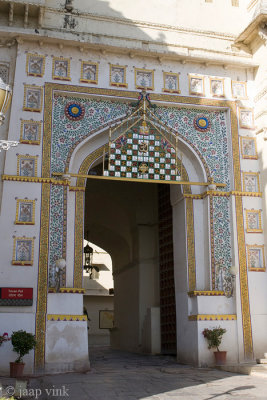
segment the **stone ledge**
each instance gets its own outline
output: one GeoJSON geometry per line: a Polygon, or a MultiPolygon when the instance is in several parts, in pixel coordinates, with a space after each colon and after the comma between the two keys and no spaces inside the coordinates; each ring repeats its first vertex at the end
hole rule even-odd
{"type": "Polygon", "coordinates": [[[230,365],[216,366],[215,368],[223,371],[248,375],[255,376],[266,376],[267,378],[267,364],[266,366],[258,364],[254,363],[256,362],[250,362],[252,363],[234,364],[230,365]]]}

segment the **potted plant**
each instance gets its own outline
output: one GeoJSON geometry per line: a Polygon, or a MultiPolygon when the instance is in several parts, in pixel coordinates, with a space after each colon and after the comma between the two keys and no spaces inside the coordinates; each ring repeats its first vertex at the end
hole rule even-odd
{"type": "Polygon", "coordinates": [[[221,351],[220,352],[219,347],[221,343],[223,334],[226,333],[226,329],[224,329],[220,327],[216,327],[212,329],[210,329],[206,328],[202,333],[207,340],[208,342],[208,349],[215,348],[217,349],[217,351],[214,351],[215,361],[216,361],[216,365],[224,365],[226,361],[226,356],[227,352],[225,351],[221,351]]]}
{"type": "Polygon", "coordinates": [[[20,331],[13,332],[11,336],[11,342],[13,346],[13,351],[17,352],[18,356],[18,358],[14,361],[16,362],[10,362],[10,377],[19,377],[23,376],[23,372],[24,366],[23,359],[24,355],[28,354],[35,346],[36,344],[35,336],[34,335],[23,330],[18,330],[20,331]]]}

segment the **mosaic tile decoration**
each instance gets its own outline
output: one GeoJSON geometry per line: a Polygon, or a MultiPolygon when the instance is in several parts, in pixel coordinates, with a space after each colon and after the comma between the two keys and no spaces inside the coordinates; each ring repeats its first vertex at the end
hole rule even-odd
{"type": "Polygon", "coordinates": [[[189,93],[192,95],[204,96],[205,92],[204,85],[204,77],[202,76],[189,75],[189,93]]]}
{"type": "Polygon", "coordinates": [[[45,65],[45,56],[41,55],[32,54],[28,53],[27,56],[26,68],[26,72],[28,76],[41,77],[44,75],[45,65]]]}
{"type": "Polygon", "coordinates": [[[34,224],[35,222],[35,200],[21,199],[17,199],[16,202],[16,215],[15,224],[28,225],[34,224]]]}
{"type": "Polygon", "coordinates": [[[111,86],[122,87],[128,87],[128,85],[126,82],[126,66],[112,65],[110,65],[110,84],[111,86]]]}
{"type": "MultiPolygon", "coordinates": [[[[207,175],[213,177],[214,181],[227,184],[225,190],[230,190],[229,140],[231,144],[231,135],[227,131],[225,111],[199,109],[195,108],[157,107],[154,112],[157,117],[170,128],[175,130],[195,151],[206,166],[207,175]]],[[[68,96],[58,93],[53,97],[53,111],[51,153],[51,172],[64,172],[69,153],[73,148],[92,132],[117,119],[122,118],[132,109],[130,105],[119,101],[101,100],[79,96],[68,96]],[[84,107],[84,117],[79,120],[70,120],[65,113],[66,105],[72,102],[77,103],[84,107]]],[[[149,167],[146,173],[147,165],[142,165],[142,161],[149,163],[149,153],[145,156],[143,151],[138,156],[138,150],[132,146],[148,146],[150,139],[133,137],[137,133],[132,131],[132,136],[127,138],[121,137],[114,142],[111,150],[111,164],[114,168],[114,173],[124,174],[131,172],[127,170],[127,161],[131,162],[134,174],[141,173],[144,178],[145,174],[149,178],[149,167]],[[124,144],[131,145],[131,154],[123,154],[124,144]],[[118,149],[121,156],[120,160],[116,159],[118,149]],[[127,142],[132,139],[132,143],[127,142]],[[127,156],[132,159],[127,160],[127,156]],[[137,159],[143,157],[141,161],[137,159]]],[[[217,253],[215,248],[215,263],[219,262],[223,259],[226,266],[231,265],[231,256],[230,233],[224,240],[224,232],[230,232],[229,209],[229,201],[221,197],[222,202],[215,200],[216,208],[214,222],[214,242],[219,249],[217,253]]],[[[64,244],[62,226],[64,215],[64,195],[63,190],[51,190],[51,210],[54,209],[51,214],[50,225],[51,223],[49,265],[54,265],[55,260],[61,257],[64,244]]],[[[154,154],[153,162],[160,167],[151,167],[151,179],[156,179],[156,175],[173,176],[166,167],[166,163],[161,163],[160,158],[173,159],[173,151],[168,152],[168,143],[163,143],[155,137],[152,145],[154,154]],[[160,157],[160,153],[165,154],[165,158],[160,157]],[[159,174],[156,174],[155,168],[159,169],[159,174]],[[155,158],[159,158],[159,163],[155,162],[155,158]],[[159,152],[159,157],[155,154],[159,152]]],[[[223,286],[227,284],[227,273],[224,271],[224,281],[223,286]]],[[[53,282],[53,275],[49,279],[53,282]]],[[[217,285],[221,285],[218,280],[217,285]]]]}
{"type": "Polygon", "coordinates": [[[53,64],[52,77],[53,79],[62,80],[71,80],[70,75],[70,59],[59,57],[54,57],[53,60],[53,64]]]}
{"type": "Polygon", "coordinates": [[[252,129],[254,128],[254,117],[253,110],[252,108],[248,108],[248,109],[240,107],[239,110],[239,120],[240,126],[241,128],[252,129]]]}
{"type": "Polygon", "coordinates": [[[41,128],[41,122],[37,121],[27,120],[22,120],[21,123],[20,142],[26,144],[40,144],[41,128]]]}
{"type": "Polygon", "coordinates": [[[180,93],[179,84],[179,74],[175,73],[167,72],[163,72],[163,81],[164,85],[163,92],[171,93],[175,93],[179,94],[180,93]]]}
{"type": "Polygon", "coordinates": [[[210,91],[212,96],[215,97],[223,97],[225,96],[224,89],[224,79],[218,78],[210,78],[210,91]]]}
{"type": "Polygon", "coordinates": [[[55,264],[56,260],[62,258],[63,250],[63,242],[64,220],[64,187],[59,185],[51,185],[50,210],[50,219],[49,250],[49,254],[48,258],[49,262],[49,286],[53,288],[56,284],[55,277],[55,264]]]}
{"type": "Polygon", "coordinates": [[[110,148],[109,169],[103,172],[105,176],[127,178],[131,178],[174,181],[179,180],[177,159],[175,150],[167,140],[148,124],[138,123],[132,130],[121,136],[111,144],[110,148]]]}
{"type": "Polygon", "coordinates": [[[80,82],[86,83],[90,83],[97,84],[98,82],[98,64],[96,63],[82,61],[81,64],[81,75],[80,82]]]}
{"type": "Polygon", "coordinates": [[[243,190],[247,192],[260,192],[259,173],[251,172],[243,172],[243,190]]]}
{"type": "Polygon", "coordinates": [[[246,227],[246,231],[249,233],[259,233],[263,232],[262,228],[261,215],[261,210],[253,210],[255,209],[247,210],[246,208],[245,213],[246,227]]]}
{"type": "Polygon", "coordinates": [[[264,272],[266,268],[265,267],[265,266],[264,246],[260,245],[254,244],[256,245],[246,245],[247,249],[248,267],[249,271],[253,271],[264,272]]]}
{"type": "Polygon", "coordinates": [[[24,85],[24,101],[23,110],[25,111],[40,112],[42,108],[43,100],[43,88],[39,86],[31,85],[24,85]]]}
{"type": "Polygon", "coordinates": [[[154,90],[154,70],[143,69],[135,68],[135,85],[136,89],[143,89],[150,90],[154,90]]]}
{"type": "Polygon", "coordinates": [[[229,273],[229,269],[232,265],[231,244],[230,219],[230,197],[214,196],[213,199],[213,217],[214,239],[214,260],[216,268],[215,271],[215,290],[222,290],[226,291],[228,282],[231,277],[229,273]]]}
{"type": "Polygon", "coordinates": [[[240,137],[241,146],[241,150],[242,158],[245,159],[258,159],[257,148],[256,138],[254,137],[240,137]]]}
{"type": "Polygon", "coordinates": [[[13,252],[13,257],[12,264],[15,265],[23,265],[27,266],[29,265],[33,265],[33,260],[34,242],[34,238],[15,237],[14,239],[13,252]]]}
{"type": "Polygon", "coordinates": [[[247,99],[247,84],[246,82],[236,81],[232,81],[232,94],[234,98],[239,99],[247,99]]]}
{"type": "Polygon", "coordinates": [[[17,175],[20,176],[32,177],[37,176],[37,156],[21,155],[17,155],[17,175]]]}
{"type": "Polygon", "coordinates": [[[209,111],[183,108],[159,107],[155,110],[155,114],[163,123],[167,123],[168,127],[178,131],[180,136],[186,140],[188,144],[194,148],[198,154],[200,158],[205,160],[208,166],[210,174],[214,181],[227,184],[225,190],[230,190],[230,181],[229,172],[230,170],[228,141],[232,140],[227,136],[226,117],[225,112],[221,111],[209,111]]]}
{"type": "Polygon", "coordinates": [[[89,98],[78,98],[75,96],[67,96],[55,95],[53,101],[53,122],[52,129],[51,152],[51,172],[64,172],[67,158],[69,152],[74,145],[76,145],[92,131],[110,122],[115,119],[124,117],[126,114],[129,106],[125,103],[108,101],[101,101],[89,98]],[[71,121],[65,114],[65,106],[72,102],[77,103],[85,108],[84,119],[71,121]]]}

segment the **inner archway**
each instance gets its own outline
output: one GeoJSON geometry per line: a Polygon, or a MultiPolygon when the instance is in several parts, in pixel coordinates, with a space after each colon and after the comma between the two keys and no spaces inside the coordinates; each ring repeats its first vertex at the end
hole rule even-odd
{"type": "MultiPolygon", "coordinates": [[[[105,249],[112,257],[114,283],[114,326],[111,330],[111,346],[116,349],[121,349],[135,352],[176,354],[177,347],[175,286],[173,232],[173,215],[171,201],[172,188],[166,184],[137,183],[88,179],[85,194],[85,211],[84,232],[89,232],[90,241],[105,249]]],[[[176,244],[176,248],[186,251],[185,232],[184,233],[184,243],[176,244]]],[[[187,266],[185,257],[183,266],[178,267],[184,269],[186,274],[187,266]]],[[[181,213],[185,214],[185,204],[180,209],[181,213]]],[[[185,216],[183,216],[184,226],[179,227],[185,231],[185,216]]],[[[181,187],[178,191],[181,198],[181,187]]]]}

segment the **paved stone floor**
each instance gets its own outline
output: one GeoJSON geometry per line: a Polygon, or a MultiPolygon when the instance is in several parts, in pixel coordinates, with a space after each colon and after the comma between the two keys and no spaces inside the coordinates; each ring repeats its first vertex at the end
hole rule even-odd
{"type": "Polygon", "coordinates": [[[212,369],[199,369],[177,364],[171,357],[157,356],[147,356],[132,354],[101,348],[91,349],[91,371],[84,374],[73,373],[42,377],[37,379],[31,379],[30,388],[41,390],[41,394],[37,398],[41,400],[45,399],[102,400],[202,400],[213,400],[238,399],[243,400],[258,399],[267,400],[267,377],[256,377],[245,375],[240,375],[212,369]]]}

